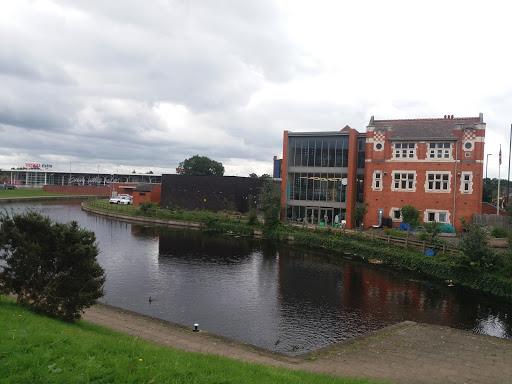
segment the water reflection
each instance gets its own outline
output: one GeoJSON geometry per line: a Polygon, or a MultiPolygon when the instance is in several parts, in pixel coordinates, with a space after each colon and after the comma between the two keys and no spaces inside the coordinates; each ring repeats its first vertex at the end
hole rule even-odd
{"type": "MultiPolygon", "coordinates": [[[[76,202],[61,204],[37,204],[36,208],[58,221],[77,220],[82,226],[96,232],[101,251],[99,261],[107,272],[106,295],[102,300],[110,304],[189,326],[199,322],[201,329],[274,350],[292,354],[301,353],[405,320],[444,325],[505,338],[512,336],[511,309],[509,301],[489,299],[458,288],[419,280],[415,276],[389,271],[383,266],[374,266],[310,251],[284,244],[278,244],[246,238],[213,235],[196,231],[133,225],[83,213],[76,202]]],[[[10,204],[16,210],[26,209],[27,204],[10,204]]]]}

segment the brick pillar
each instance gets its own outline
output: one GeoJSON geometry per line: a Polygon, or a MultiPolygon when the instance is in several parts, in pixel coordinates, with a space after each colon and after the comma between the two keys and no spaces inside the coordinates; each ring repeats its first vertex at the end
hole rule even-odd
{"type": "Polygon", "coordinates": [[[349,138],[349,156],[348,167],[347,182],[346,205],[346,229],[354,229],[354,213],[356,198],[357,170],[357,161],[358,139],[358,132],[354,129],[350,129],[349,138]]]}

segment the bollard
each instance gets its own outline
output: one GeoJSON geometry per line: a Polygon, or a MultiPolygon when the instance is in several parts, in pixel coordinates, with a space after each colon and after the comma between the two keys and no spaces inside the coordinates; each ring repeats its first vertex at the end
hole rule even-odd
{"type": "Polygon", "coordinates": [[[199,332],[199,327],[198,329],[199,325],[200,324],[195,323],[194,326],[194,327],[193,331],[195,332],[199,332]]]}

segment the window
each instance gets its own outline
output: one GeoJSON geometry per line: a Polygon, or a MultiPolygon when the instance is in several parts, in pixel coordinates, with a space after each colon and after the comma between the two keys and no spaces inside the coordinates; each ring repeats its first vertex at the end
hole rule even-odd
{"type": "Polygon", "coordinates": [[[466,151],[465,156],[466,158],[470,158],[471,157],[471,153],[467,152],[466,151]]]}
{"type": "Polygon", "coordinates": [[[377,143],[375,147],[376,149],[377,150],[381,150],[383,147],[382,143],[377,143]]]}
{"type": "Polygon", "coordinates": [[[427,172],[426,175],[425,192],[450,192],[450,185],[451,171],[446,171],[444,172],[427,172]]]}
{"type": "Polygon", "coordinates": [[[425,212],[424,221],[427,222],[437,222],[441,223],[446,224],[450,223],[449,218],[449,211],[445,210],[426,210],[425,212]]]}
{"type": "Polygon", "coordinates": [[[450,159],[451,157],[451,143],[447,142],[443,142],[439,143],[431,143],[429,144],[429,148],[428,157],[432,159],[450,159]]]}
{"type": "Polygon", "coordinates": [[[381,170],[375,170],[373,174],[373,178],[372,189],[376,191],[381,191],[382,189],[382,181],[383,183],[382,176],[383,174],[381,170]]]}
{"type": "Polygon", "coordinates": [[[390,211],[390,217],[391,217],[393,222],[402,222],[401,211],[401,210],[402,209],[393,207],[390,211]]]}
{"type": "Polygon", "coordinates": [[[464,145],[465,149],[469,149],[468,150],[472,148],[472,143],[470,142],[466,142],[464,145]]]}
{"type": "Polygon", "coordinates": [[[464,194],[471,194],[472,192],[472,179],[473,177],[472,172],[462,172],[461,177],[461,181],[460,192],[464,194]]]}
{"type": "Polygon", "coordinates": [[[408,143],[398,142],[394,144],[394,158],[414,158],[415,156],[415,143],[408,143]]]}
{"type": "Polygon", "coordinates": [[[395,191],[407,191],[412,192],[416,190],[415,185],[415,172],[403,171],[393,171],[393,175],[392,190],[395,191]]]}

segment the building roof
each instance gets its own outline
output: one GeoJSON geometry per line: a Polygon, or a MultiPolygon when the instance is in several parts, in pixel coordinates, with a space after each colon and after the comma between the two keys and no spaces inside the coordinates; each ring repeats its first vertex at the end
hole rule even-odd
{"type": "Polygon", "coordinates": [[[141,184],[134,188],[134,191],[147,192],[149,192],[153,190],[158,184],[141,184]]]}
{"type": "Polygon", "coordinates": [[[377,131],[378,129],[394,131],[388,140],[446,140],[455,141],[458,137],[454,132],[454,128],[474,128],[475,124],[483,123],[482,115],[479,117],[455,118],[452,116],[446,116],[440,119],[418,119],[396,120],[374,120],[373,117],[370,121],[370,126],[373,126],[377,131]]]}

